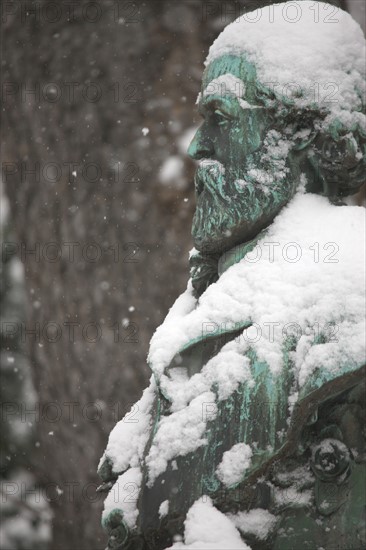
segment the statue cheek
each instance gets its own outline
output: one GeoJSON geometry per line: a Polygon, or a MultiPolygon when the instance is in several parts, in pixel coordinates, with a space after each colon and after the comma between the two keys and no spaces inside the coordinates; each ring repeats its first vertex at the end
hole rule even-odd
{"type": "Polygon", "coordinates": [[[254,150],[250,139],[248,139],[248,135],[244,132],[242,128],[237,128],[231,132],[229,142],[229,153],[231,164],[242,167],[244,165],[249,153],[250,153],[254,150]]]}
{"type": "Polygon", "coordinates": [[[263,109],[253,109],[252,111],[243,113],[242,116],[242,123],[243,133],[246,137],[248,142],[248,146],[252,152],[260,148],[263,143],[267,133],[270,128],[269,120],[265,115],[263,109]]]}
{"type": "Polygon", "coordinates": [[[215,153],[215,158],[225,166],[231,165],[237,154],[238,146],[236,142],[237,138],[231,128],[222,128],[213,141],[214,145],[215,153]]]}
{"type": "Polygon", "coordinates": [[[249,154],[260,148],[263,140],[261,136],[260,127],[253,122],[251,118],[245,120],[241,119],[231,132],[231,149],[234,150],[237,157],[245,158],[249,154]]]}

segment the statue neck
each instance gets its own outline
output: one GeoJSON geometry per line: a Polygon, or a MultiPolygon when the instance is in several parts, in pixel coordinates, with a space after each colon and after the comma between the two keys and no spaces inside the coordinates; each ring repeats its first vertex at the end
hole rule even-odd
{"type": "Polygon", "coordinates": [[[236,246],[230,250],[226,252],[220,257],[217,255],[206,255],[198,252],[190,257],[190,272],[194,296],[198,299],[211,284],[216,282],[221,275],[231,266],[239,262],[250,252],[254,249],[257,243],[266,233],[267,229],[263,229],[256,237],[251,240],[236,246]]]}
{"type": "MultiPolygon", "coordinates": [[[[236,246],[231,249],[223,254],[219,259],[218,264],[218,275],[219,277],[230,267],[235,264],[240,262],[244,257],[254,249],[260,239],[265,235],[267,230],[265,229],[260,232],[256,237],[249,241],[236,246]]],[[[254,257],[252,261],[255,261],[254,257]]]]}

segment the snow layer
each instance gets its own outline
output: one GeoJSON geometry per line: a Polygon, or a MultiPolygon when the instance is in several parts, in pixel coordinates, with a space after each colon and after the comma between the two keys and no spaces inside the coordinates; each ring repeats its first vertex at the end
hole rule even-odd
{"type": "MultiPolygon", "coordinates": [[[[149,484],[151,484],[159,474],[165,471],[168,461],[178,456],[183,456],[195,450],[206,443],[206,439],[202,436],[205,432],[207,417],[204,413],[208,406],[215,401],[215,395],[211,392],[206,392],[192,400],[188,406],[182,410],[161,419],[158,429],[146,460],[149,473],[149,484]]],[[[215,417],[210,413],[210,419],[215,417]]]]}
{"type": "Polygon", "coordinates": [[[109,492],[104,504],[104,509],[102,517],[104,520],[115,509],[121,510],[123,513],[123,519],[129,528],[134,528],[138,514],[137,503],[142,477],[142,473],[140,468],[136,467],[130,469],[123,474],[119,476],[116,482],[109,492]]]}
{"type": "Polygon", "coordinates": [[[244,534],[252,534],[260,539],[264,540],[275,525],[277,520],[276,516],[275,516],[266,510],[262,509],[254,509],[247,512],[239,512],[238,514],[229,516],[230,519],[237,528],[244,534]]]}
{"type": "Polygon", "coordinates": [[[239,98],[243,97],[245,93],[245,86],[243,81],[228,72],[227,74],[219,76],[219,77],[211,81],[204,91],[202,96],[206,97],[212,95],[217,95],[221,96],[227,93],[234,95],[239,98]]]}
{"type": "MultiPolygon", "coordinates": [[[[344,112],[344,123],[364,122],[365,117],[360,113],[350,113],[355,110],[360,110],[360,96],[365,87],[365,41],[361,28],[348,13],[326,3],[303,0],[264,7],[243,15],[227,26],[212,45],[206,61],[206,65],[225,54],[246,55],[247,59],[255,65],[260,82],[272,90],[278,98],[285,97],[295,102],[300,108],[316,103],[338,116],[340,111],[344,112]]],[[[325,123],[330,123],[335,119],[331,115],[325,123]]]]}
{"type": "Polygon", "coordinates": [[[224,453],[223,458],[217,469],[217,475],[221,482],[228,487],[238,483],[243,480],[245,472],[251,465],[252,450],[250,446],[244,443],[238,443],[224,453]]]}
{"type": "Polygon", "coordinates": [[[219,354],[214,357],[204,365],[200,373],[198,373],[189,378],[181,374],[179,370],[175,375],[174,371],[170,373],[169,377],[165,376],[161,377],[161,388],[168,397],[172,400],[171,411],[174,413],[186,407],[190,401],[204,392],[208,392],[214,384],[217,386],[218,399],[221,401],[227,398],[237,389],[239,384],[246,381],[250,384],[254,383],[251,376],[249,359],[242,355],[238,350],[235,342],[230,342],[224,346],[219,354]]]}
{"type": "Polygon", "coordinates": [[[100,461],[99,468],[107,457],[113,464],[113,471],[116,473],[122,473],[130,467],[138,467],[146,444],[150,433],[151,409],[155,395],[155,384],[153,378],[149,387],[145,389],[141,398],[125,416],[122,420],[118,422],[110,434],[106,449],[100,461]]]}
{"type": "MultiPolygon", "coordinates": [[[[203,93],[203,98],[212,95],[216,95],[223,96],[227,94],[231,94],[238,98],[240,106],[244,109],[253,109],[260,108],[260,106],[251,104],[242,98],[245,94],[245,86],[244,82],[235,76],[230,73],[226,73],[213,80],[208,84],[203,93]]],[[[202,95],[200,92],[197,99],[197,104],[200,102],[202,95]]]]}
{"type": "Polygon", "coordinates": [[[167,550],[251,550],[241,539],[240,535],[231,521],[214,507],[211,500],[207,497],[202,497],[202,499],[196,501],[189,511],[185,523],[185,527],[184,542],[177,542],[167,550]]]}
{"type": "Polygon", "coordinates": [[[169,500],[166,500],[162,502],[159,508],[159,517],[161,518],[165,517],[168,513],[169,509],[169,500]]]}

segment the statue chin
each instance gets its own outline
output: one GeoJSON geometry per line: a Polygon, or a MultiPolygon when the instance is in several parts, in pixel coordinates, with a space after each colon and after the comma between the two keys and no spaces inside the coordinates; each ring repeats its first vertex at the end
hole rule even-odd
{"type": "Polygon", "coordinates": [[[236,246],[248,242],[253,239],[264,229],[269,226],[283,205],[282,205],[272,212],[263,212],[256,218],[239,220],[235,225],[231,225],[229,219],[227,224],[223,223],[219,225],[215,226],[211,223],[209,229],[207,229],[207,224],[198,224],[196,218],[195,214],[192,226],[192,235],[195,248],[204,255],[221,255],[236,246]]]}
{"type": "Polygon", "coordinates": [[[236,201],[220,195],[215,189],[216,194],[208,193],[205,189],[198,198],[196,210],[193,218],[192,227],[192,235],[195,248],[205,255],[216,255],[226,252],[235,246],[251,239],[261,230],[263,225],[266,221],[262,220],[264,213],[250,213],[248,217],[248,204],[246,209],[242,203],[239,207],[240,200],[236,195],[236,201]]]}
{"type": "Polygon", "coordinates": [[[235,246],[249,240],[245,234],[239,235],[238,236],[237,231],[233,231],[229,229],[224,230],[216,229],[218,230],[209,232],[202,230],[201,231],[192,229],[193,242],[196,249],[204,255],[219,255],[228,251],[235,246]]]}

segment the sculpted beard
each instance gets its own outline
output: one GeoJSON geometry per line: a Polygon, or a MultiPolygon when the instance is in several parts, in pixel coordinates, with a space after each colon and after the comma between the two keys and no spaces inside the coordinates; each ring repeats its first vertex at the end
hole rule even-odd
{"type": "Polygon", "coordinates": [[[263,229],[270,224],[281,208],[293,196],[294,184],[287,175],[289,171],[282,159],[280,167],[278,160],[269,164],[267,161],[256,163],[257,168],[248,169],[238,177],[226,170],[219,162],[210,160],[202,160],[196,172],[195,181],[197,204],[192,225],[192,234],[196,249],[205,254],[213,254],[222,253],[237,245],[252,239],[263,229]]]}
{"type": "Polygon", "coordinates": [[[219,162],[207,160],[202,160],[197,170],[195,176],[195,186],[197,199],[197,203],[192,225],[192,233],[196,248],[202,252],[212,252],[209,248],[210,242],[222,240],[224,233],[229,231],[229,227],[228,212],[230,207],[231,199],[227,194],[233,191],[226,182],[225,177],[225,171],[219,162]]]}

